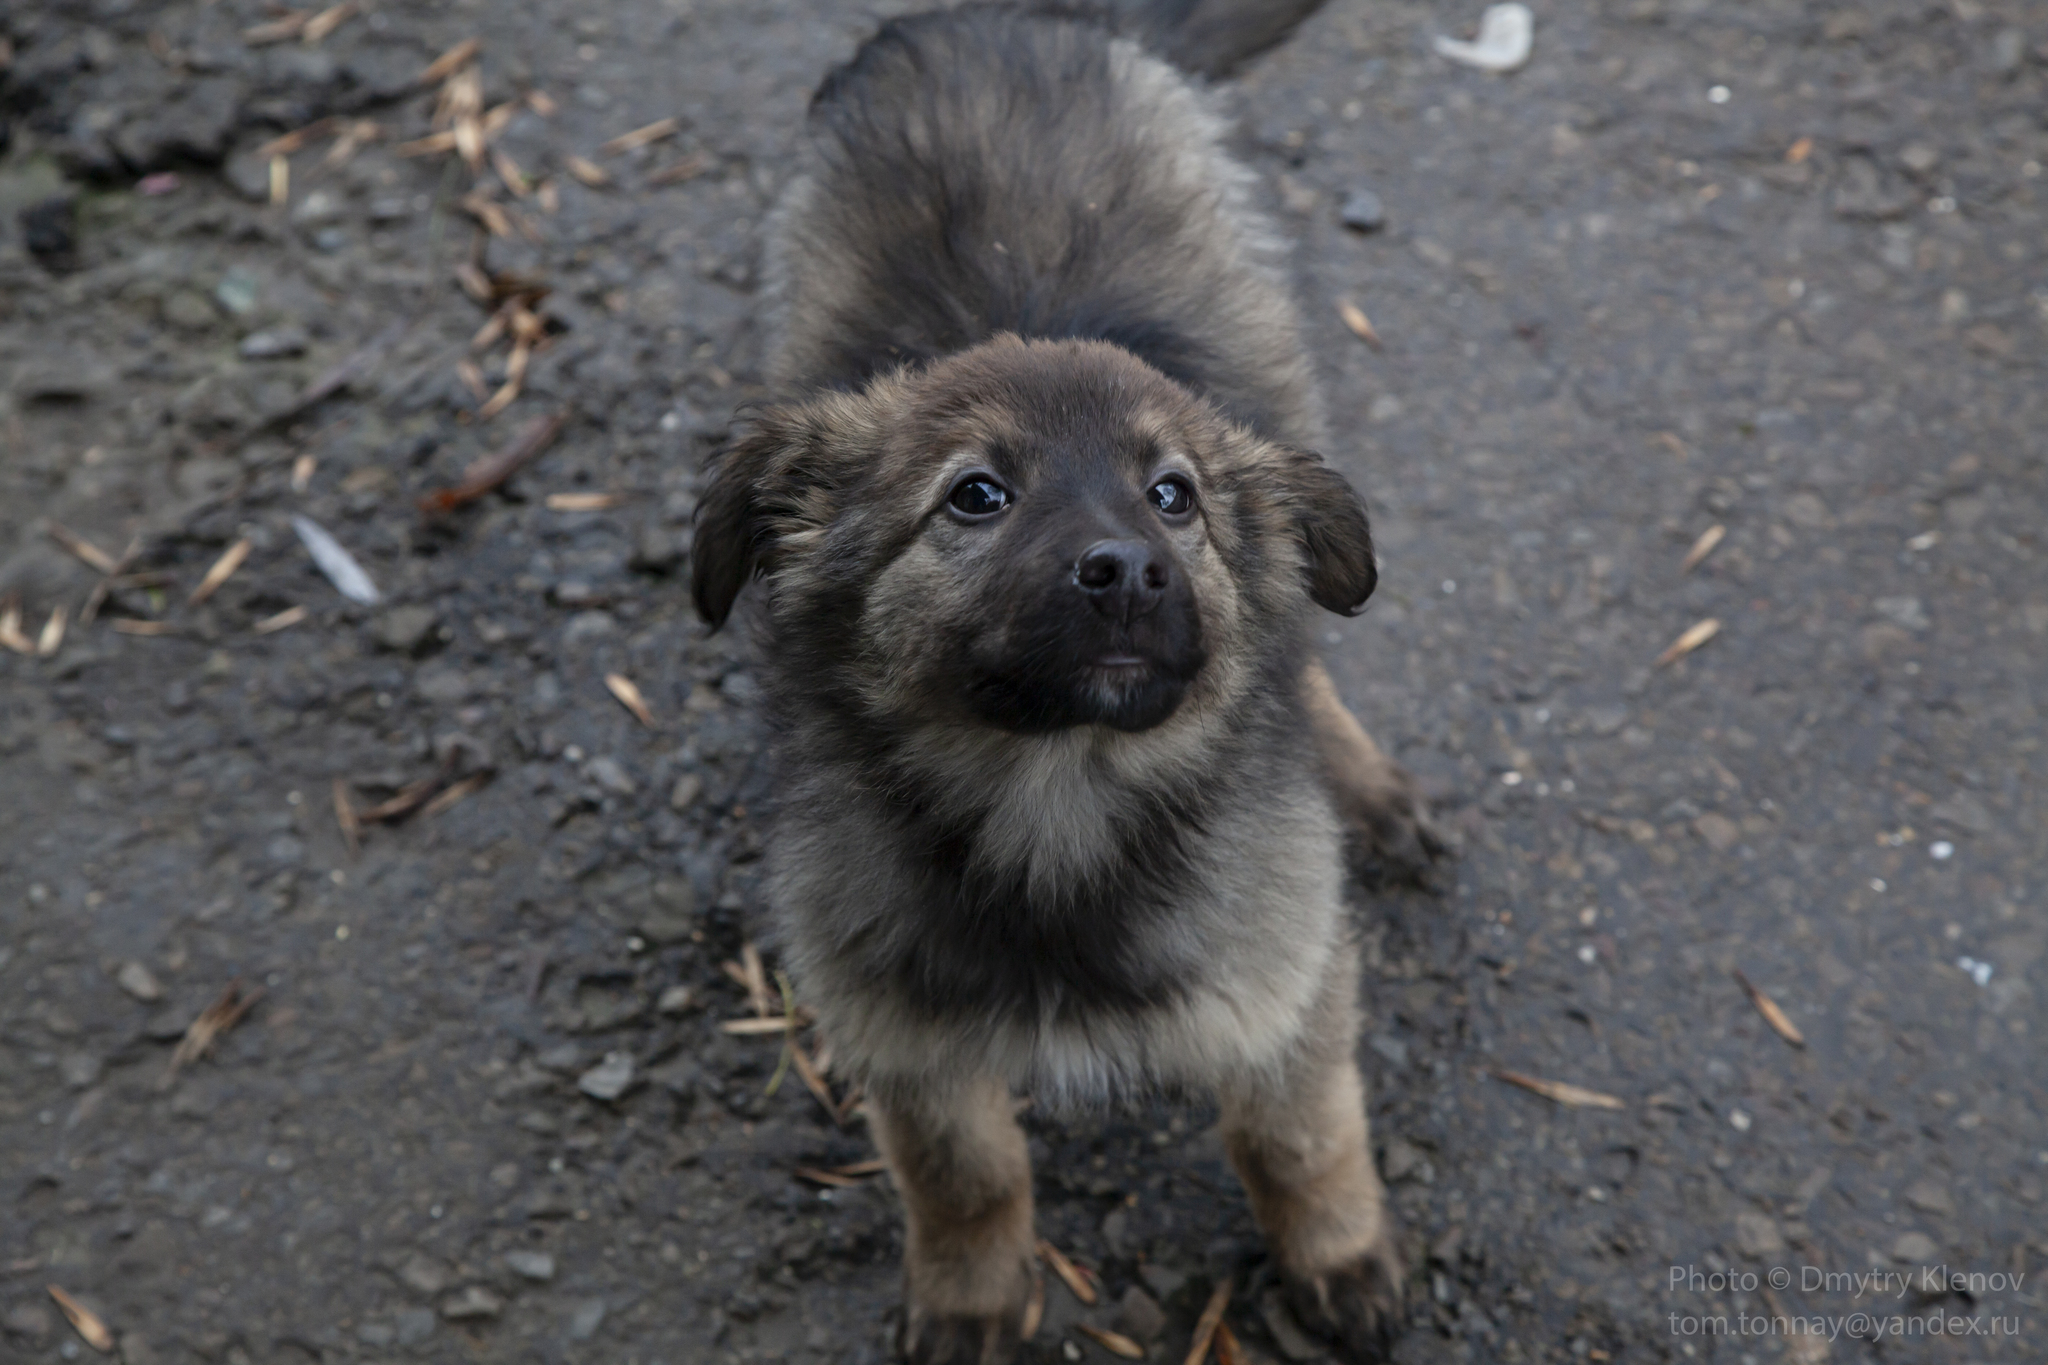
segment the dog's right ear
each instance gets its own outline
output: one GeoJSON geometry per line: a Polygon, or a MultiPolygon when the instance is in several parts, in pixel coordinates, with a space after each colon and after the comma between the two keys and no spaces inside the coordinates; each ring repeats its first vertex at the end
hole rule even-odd
{"type": "Polygon", "coordinates": [[[696,510],[692,554],[693,595],[698,615],[715,630],[723,625],[745,583],[770,565],[775,541],[803,503],[801,472],[818,448],[819,433],[798,409],[769,409],[758,416],[747,434],[724,450],[713,462],[710,483],[696,510]]]}

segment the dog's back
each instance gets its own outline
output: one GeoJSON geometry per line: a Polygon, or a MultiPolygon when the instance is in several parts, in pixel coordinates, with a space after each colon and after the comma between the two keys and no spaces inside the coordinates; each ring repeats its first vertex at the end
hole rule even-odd
{"type": "MultiPolygon", "coordinates": [[[[1119,345],[1267,436],[1302,445],[1320,442],[1321,414],[1288,288],[1279,236],[1254,205],[1255,177],[1222,149],[1225,126],[1210,97],[1163,60],[1091,19],[1011,8],[971,6],[892,22],[824,83],[812,105],[812,164],[786,196],[770,236],[772,378],[786,391],[855,386],[902,363],[934,360],[1008,330],[1027,337],[1100,339],[1119,345]]],[[[1211,68],[1311,6],[1207,5],[1215,36],[1205,40],[1180,23],[1201,17],[1203,7],[1155,2],[1130,11],[1124,23],[1171,52],[1174,34],[1205,49],[1211,68]],[[1229,13],[1254,16],[1232,28],[1229,13]]]]}

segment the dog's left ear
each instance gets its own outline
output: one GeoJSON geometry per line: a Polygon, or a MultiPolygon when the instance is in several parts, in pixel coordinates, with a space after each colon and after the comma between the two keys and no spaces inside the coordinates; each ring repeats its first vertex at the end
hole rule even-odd
{"type": "Polygon", "coordinates": [[[804,509],[803,470],[817,463],[819,434],[801,409],[770,409],[756,416],[748,433],[724,450],[712,465],[710,482],[696,511],[692,548],[692,588],[698,615],[715,630],[725,622],[740,591],[751,578],[771,564],[776,540],[804,509]]]}
{"type": "Polygon", "coordinates": [[[1311,452],[1289,450],[1285,471],[1288,510],[1293,518],[1305,552],[1309,595],[1320,606],[1339,615],[1355,615],[1362,611],[1377,583],[1377,568],[1365,507],[1346,479],[1311,452]]]}

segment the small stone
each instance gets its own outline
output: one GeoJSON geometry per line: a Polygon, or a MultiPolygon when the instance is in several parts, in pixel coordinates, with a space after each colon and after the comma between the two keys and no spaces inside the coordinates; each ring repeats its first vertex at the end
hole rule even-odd
{"type": "Polygon", "coordinates": [[[166,323],[181,330],[192,332],[202,332],[216,325],[220,319],[217,311],[205,296],[192,289],[178,289],[171,292],[162,302],[162,315],[166,323]]]}
{"type": "Polygon", "coordinates": [[[583,1066],[584,1058],[583,1050],[575,1043],[563,1043],[538,1052],[535,1059],[536,1064],[545,1070],[559,1074],[575,1071],[583,1066]]]}
{"type": "Polygon", "coordinates": [[[417,1308],[403,1311],[394,1316],[394,1325],[397,1342],[402,1346],[413,1346],[425,1341],[434,1331],[436,1323],[435,1313],[429,1308],[417,1308]]]}
{"type": "Polygon", "coordinates": [[[1183,1272],[1161,1263],[1148,1261],[1140,1267],[1140,1275],[1158,1302],[1171,1301],[1186,1285],[1187,1277],[1183,1272]]]}
{"type": "Polygon", "coordinates": [[[1712,850],[1718,853],[1725,853],[1734,848],[1741,840],[1741,828],[1731,818],[1715,813],[1699,815],[1693,822],[1695,831],[1712,850]]]}
{"type": "Polygon", "coordinates": [[[1786,1243],[1775,1221],[1767,1215],[1756,1211],[1745,1211],[1737,1214],[1735,1221],[1735,1239],[1737,1252],[1748,1260],[1758,1260],[1777,1255],[1785,1249],[1786,1243]]]}
{"type": "Polygon", "coordinates": [[[1929,818],[1975,835],[1990,834],[1994,824],[1993,816],[1983,801],[1970,792],[1958,791],[1928,807],[1929,818]]]}
{"type": "Polygon", "coordinates": [[[1119,1302],[1115,1324],[1116,1330],[1144,1344],[1151,1344],[1164,1332],[1167,1322],[1166,1315],[1156,1300],[1141,1287],[1133,1285],[1127,1289],[1119,1302]]]}
{"type": "Polygon", "coordinates": [[[418,653],[432,640],[434,631],[439,622],[438,613],[431,607],[419,605],[393,607],[378,617],[372,628],[373,639],[381,649],[408,654],[418,653]]]}
{"type": "Polygon", "coordinates": [[[651,524],[642,528],[636,540],[635,547],[629,560],[629,566],[636,571],[658,575],[665,575],[673,572],[682,561],[685,551],[683,539],[678,535],[659,525],[651,524]]]}
{"type": "Polygon", "coordinates": [[[1385,213],[1380,199],[1373,191],[1358,188],[1346,196],[1340,208],[1340,219],[1347,228],[1363,233],[1369,233],[1377,230],[1385,224],[1385,213]]]}
{"type": "Polygon", "coordinates": [[[162,986],[147,966],[138,961],[130,961],[121,967],[116,976],[116,983],[134,999],[146,1003],[154,1003],[163,997],[162,986]]]}
{"type": "Polygon", "coordinates": [[[405,198],[394,196],[387,196],[372,200],[369,209],[369,218],[372,223],[381,225],[404,221],[411,216],[411,207],[405,198]]]}
{"type": "Polygon", "coordinates": [[[495,1319],[501,1314],[505,1302],[496,1294],[481,1286],[473,1285],[467,1287],[443,1303],[440,1316],[450,1321],[470,1321],[495,1319]]]}
{"type": "Polygon", "coordinates": [[[77,202],[74,194],[64,193],[43,199],[22,209],[18,215],[24,245],[42,266],[54,272],[68,271],[77,268],[77,202]]]}
{"type": "Polygon", "coordinates": [[[59,1068],[61,1077],[66,1086],[75,1090],[82,1090],[96,1083],[102,1074],[103,1065],[99,1057],[90,1053],[76,1052],[66,1054],[60,1059],[59,1068]]]}
{"type": "Polygon", "coordinates": [[[1873,604],[1878,613],[1899,625],[1916,632],[1924,631],[1930,628],[1932,623],[1921,600],[1916,596],[1877,597],[1873,604]]]}
{"type": "Polygon", "coordinates": [[[515,1250],[505,1254],[505,1262],[512,1271],[523,1279],[538,1283],[544,1283],[552,1280],[556,1272],[556,1260],[550,1252],[531,1250],[515,1250]]]}
{"type": "Polygon", "coordinates": [[[123,1365],[156,1365],[160,1358],[146,1337],[136,1332],[128,1332],[119,1339],[119,1350],[123,1365]]]}
{"type": "Polygon", "coordinates": [[[637,783],[617,759],[607,756],[600,756],[590,760],[585,766],[584,775],[603,790],[619,796],[630,796],[637,792],[637,783]]]}
{"type": "Polygon", "coordinates": [[[408,1256],[398,1270],[398,1278],[408,1288],[424,1296],[431,1297],[437,1295],[447,1288],[452,1277],[447,1266],[435,1258],[414,1250],[408,1256]]]}
{"type": "Polygon", "coordinates": [[[223,167],[222,173],[232,190],[247,202],[266,204],[270,197],[270,173],[268,161],[251,153],[243,153],[230,158],[223,167]]]}
{"type": "Polygon", "coordinates": [[[260,289],[259,283],[255,276],[237,267],[228,270],[213,291],[214,303],[226,314],[235,318],[246,318],[253,314],[257,306],[260,289]]]}
{"type": "Polygon", "coordinates": [[[581,1092],[593,1098],[607,1102],[616,1101],[638,1082],[636,1063],[630,1053],[615,1051],[606,1054],[603,1060],[580,1076],[576,1085],[581,1092]]]}
{"type": "Polygon", "coordinates": [[[292,210],[290,218],[295,225],[309,229],[325,226],[338,221],[342,217],[343,206],[335,195],[325,189],[315,189],[306,195],[292,210]]]}
{"type": "Polygon", "coordinates": [[[1405,1041],[1383,1034],[1374,1034],[1370,1040],[1372,1049],[1395,1067],[1406,1067],[1409,1059],[1409,1050],[1405,1041]]]}
{"type": "Polygon", "coordinates": [[[238,352],[243,359],[257,361],[289,358],[302,355],[308,347],[309,339],[304,329],[292,324],[251,333],[239,343],[238,352]]]}
{"type": "Polygon", "coordinates": [[[691,1012],[696,1006],[696,1001],[692,990],[688,985],[671,985],[663,990],[657,1001],[657,1009],[660,1014],[671,1016],[678,1016],[691,1012]]]}
{"type": "Polygon", "coordinates": [[[1278,1288],[1270,1288],[1259,1299],[1260,1315],[1275,1345],[1286,1359],[1293,1361],[1319,1361],[1325,1358],[1325,1353],[1307,1334],[1297,1321],[1278,1288]]]}
{"type": "Polygon", "coordinates": [[[1105,1216],[1100,1226],[1101,1235],[1110,1255],[1122,1259],[1130,1254],[1123,1241],[1128,1234],[1129,1216],[1126,1207],[1118,1206],[1105,1216]]]}
{"type": "Polygon", "coordinates": [[[1915,175],[1925,175],[1930,172],[1940,163],[1940,151],[1926,141],[1914,141],[1907,144],[1899,153],[1901,163],[1915,175]]]}
{"type": "Polygon", "coordinates": [[[356,1332],[357,1338],[366,1345],[379,1349],[388,1348],[396,1342],[396,1330],[391,1324],[379,1321],[367,1321],[358,1325],[356,1332]]]}
{"type": "Polygon", "coordinates": [[[1429,1164],[1426,1155],[1415,1146],[1397,1137],[1388,1142],[1383,1154],[1382,1167],[1384,1176],[1388,1183],[1396,1183],[1411,1178],[1422,1178],[1422,1173],[1429,1164]]]}
{"type": "Polygon", "coordinates": [[[694,887],[687,881],[679,878],[660,878],[649,889],[648,902],[639,919],[639,928],[644,936],[659,946],[665,946],[686,940],[696,931],[697,925],[694,887]]]}
{"type": "Polygon", "coordinates": [[[606,1304],[601,1300],[590,1300],[576,1307],[570,1315],[568,1334],[572,1341],[588,1341],[596,1335],[606,1315],[606,1304]]]}
{"type": "Polygon", "coordinates": [[[54,1326],[53,1313],[39,1302],[28,1302],[10,1308],[0,1320],[0,1328],[10,1335],[25,1338],[32,1341],[40,1341],[49,1336],[54,1326]]]}
{"type": "Polygon", "coordinates": [[[1933,1262],[1938,1255],[1938,1247],[1931,1237],[1921,1232],[1908,1232],[1900,1236],[1891,1247],[1891,1255],[1895,1262],[1911,1265],[1925,1265],[1933,1262]]]}
{"type": "Polygon", "coordinates": [[[1924,1177],[1907,1188],[1904,1197],[1909,1205],[1920,1212],[1946,1216],[1954,1213],[1955,1209],[1953,1198],[1945,1186],[1936,1178],[1924,1177]]]}
{"type": "Polygon", "coordinates": [[[695,774],[685,774],[676,781],[670,795],[669,802],[671,809],[679,813],[685,813],[693,807],[703,792],[703,783],[700,777],[695,774]]]}

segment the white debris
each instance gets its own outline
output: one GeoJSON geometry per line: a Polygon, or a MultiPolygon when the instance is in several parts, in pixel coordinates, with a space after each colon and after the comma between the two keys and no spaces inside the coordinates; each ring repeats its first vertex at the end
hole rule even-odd
{"type": "Polygon", "coordinates": [[[1952,842],[1945,840],[1937,840],[1930,845],[1929,850],[1930,855],[1937,861],[1944,861],[1952,857],[1956,849],[1952,842]]]}
{"type": "Polygon", "coordinates": [[[1957,958],[1957,966],[1980,987],[1987,986],[1994,972],[1993,964],[1966,956],[1957,958]]]}
{"type": "Polygon", "coordinates": [[[292,521],[293,528],[323,573],[346,598],[365,605],[375,605],[381,598],[371,579],[358,563],[327,531],[303,515],[293,515],[292,521]]]}
{"type": "Polygon", "coordinates": [[[1437,52],[1448,59],[1486,72],[1505,73],[1517,70],[1529,60],[1533,45],[1533,14],[1525,4],[1503,3],[1490,6],[1483,14],[1477,39],[1469,42],[1438,36],[1434,44],[1437,52]]]}

